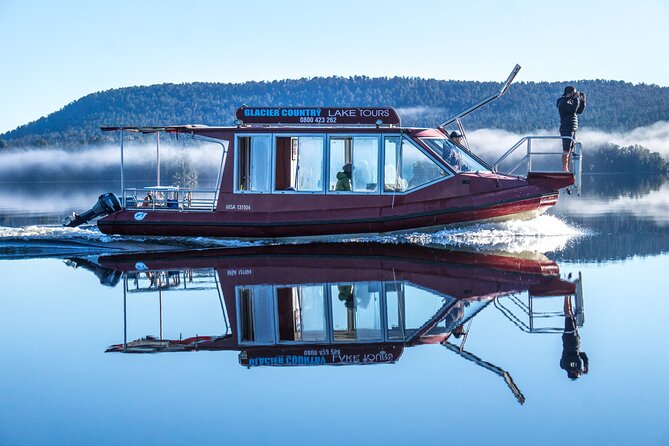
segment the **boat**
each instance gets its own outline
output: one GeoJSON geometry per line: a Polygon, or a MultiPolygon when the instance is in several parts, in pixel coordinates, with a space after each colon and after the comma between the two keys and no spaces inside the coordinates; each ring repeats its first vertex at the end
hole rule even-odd
{"type": "Polygon", "coordinates": [[[532,153],[531,141],[553,137],[525,137],[491,166],[469,148],[461,119],[486,104],[504,95],[521,66],[516,66],[499,91],[434,128],[403,128],[398,112],[392,107],[242,107],[237,110],[235,125],[226,127],[195,125],[101,127],[103,131],[119,131],[121,144],[121,198],[112,193],[103,194],[92,209],[79,215],[75,213],[63,224],[73,227],[102,216],[96,223],[101,232],[108,234],[151,236],[199,236],[244,239],[274,239],[383,234],[420,230],[431,231],[450,225],[495,220],[533,218],[557,203],[560,190],[580,184],[580,144],[576,144],[574,172],[532,171],[532,159],[544,153],[532,153]],[[221,148],[220,168],[215,189],[203,190],[160,183],[160,133],[218,143],[221,148]],[[123,140],[126,132],[156,134],[158,167],[155,184],[141,188],[125,188],[123,176],[123,140]],[[526,174],[500,173],[500,164],[525,143],[528,153],[520,162],[528,165],[526,174]],[[447,130],[456,125],[464,139],[456,141],[447,130]]]}
{"type": "MultiPolygon", "coordinates": [[[[553,306],[561,307],[564,295],[575,295],[578,308],[582,308],[582,292],[575,281],[562,279],[558,265],[541,254],[478,253],[409,244],[334,243],[292,244],[180,251],[121,253],[70,259],[73,265],[93,271],[103,285],[123,288],[123,342],[108,346],[107,352],[143,354],[206,351],[238,352],[237,361],[243,367],[347,366],[397,363],[406,349],[424,345],[440,345],[503,378],[519,400],[521,396],[508,372],[463,349],[472,320],[485,309],[499,310],[515,324],[521,323],[522,315],[514,317],[508,311],[525,294],[528,299],[525,325],[541,333],[539,325],[546,324],[547,314],[534,314],[556,295],[558,299],[553,306]]],[[[562,318],[558,316],[555,331],[562,334],[562,318]]]]}

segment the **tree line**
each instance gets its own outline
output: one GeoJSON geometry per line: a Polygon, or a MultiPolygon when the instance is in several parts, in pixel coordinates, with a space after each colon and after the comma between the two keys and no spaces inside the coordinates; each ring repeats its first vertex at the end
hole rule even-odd
{"type": "MultiPolygon", "coordinates": [[[[115,141],[116,135],[99,131],[100,126],[197,124],[214,125],[233,125],[235,110],[243,104],[255,106],[391,106],[398,109],[404,126],[432,127],[499,90],[501,84],[492,82],[454,81],[405,77],[380,78],[356,77],[323,77],[265,82],[164,84],[121,88],[89,94],[46,116],[0,135],[0,148],[28,146],[72,146],[115,141]]],[[[505,96],[467,117],[465,123],[468,129],[495,128],[521,133],[529,133],[534,130],[558,128],[558,120],[555,103],[566,84],[573,84],[588,94],[588,109],[581,119],[581,127],[609,131],[623,131],[669,119],[669,88],[643,84],[636,85],[619,81],[589,80],[562,82],[520,82],[513,84],[505,96]]]]}
{"type": "Polygon", "coordinates": [[[640,145],[636,145],[621,147],[612,143],[606,143],[595,147],[584,156],[584,162],[583,171],[586,173],[620,173],[643,174],[663,174],[665,175],[669,173],[669,165],[660,154],[656,152],[652,152],[648,149],[640,145]]]}

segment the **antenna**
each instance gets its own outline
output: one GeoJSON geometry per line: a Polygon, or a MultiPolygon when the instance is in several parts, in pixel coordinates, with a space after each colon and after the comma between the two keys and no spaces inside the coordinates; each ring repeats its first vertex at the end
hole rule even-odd
{"type": "Polygon", "coordinates": [[[521,67],[519,64],[516,64],[512,71],[508,77],[498,95],[498,97],[500,97],[504,95],[515,78],[518,72],[520,71],[521,67]]]}
{"type": "Polygon", "coordinates": [[[439,127],[443,129],[448,125],[456,121],[478,109],[492,101],[504,95],[520,70],[521,66],[517,63],[504,83],[501,89],[498,93],[494,94],[489,97],[484,99],[478,103],[462,112],[459,113],[440,124],[439,127]]]}

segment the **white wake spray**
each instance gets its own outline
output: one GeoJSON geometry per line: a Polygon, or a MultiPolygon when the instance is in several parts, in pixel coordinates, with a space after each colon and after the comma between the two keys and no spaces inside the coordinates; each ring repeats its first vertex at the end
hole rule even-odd
{"type": "Polygon", "coordinates": [[[502,222],[481,223],[447,228],[435,233],[416,232],[400,235],[395,235],[353,238],[349,241],[392,243],[410,243],[448,248],[472,250],[483,252],[502,251],[508,253],[537,252],[541,253],[559,251],[565,248],[570,241],[589,234],[584,230],[571,225],[554,216],[545,215],[529,220],[513,220],[502,222]]]}

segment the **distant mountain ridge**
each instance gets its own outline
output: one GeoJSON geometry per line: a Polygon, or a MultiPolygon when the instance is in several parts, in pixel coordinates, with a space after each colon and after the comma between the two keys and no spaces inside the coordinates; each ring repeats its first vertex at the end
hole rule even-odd
{"type": "MultiPolygon", "coordinates": [[[[117,136],[100,132],[99,126],[193,124],[230,125],[234,122],[234,111],[243,104],[258,106],[390,106],[397,108],[405,126],[432,127],[499,90],[501,84],[493,82],[451,81],[417,78],[374,78],[356,76],[352,77],[325,77],[264,82],[163,84],[121,88],[89,94],[42,118],[0,135],[0,147],[41,146],[71,146],[112,141],[117,136]]],[[[555,104],[565,85],[570,84],[587,93],[588,107],[581,120],[581,126],[591,129],[625,131],[669,119],[669,87],[602,80],[557,82],[515,82],[504,97],[475,112],[464,121],[468,129],[495,128],[526,134],[534,130],[558,128],[558,119],[555,104]]]]}

